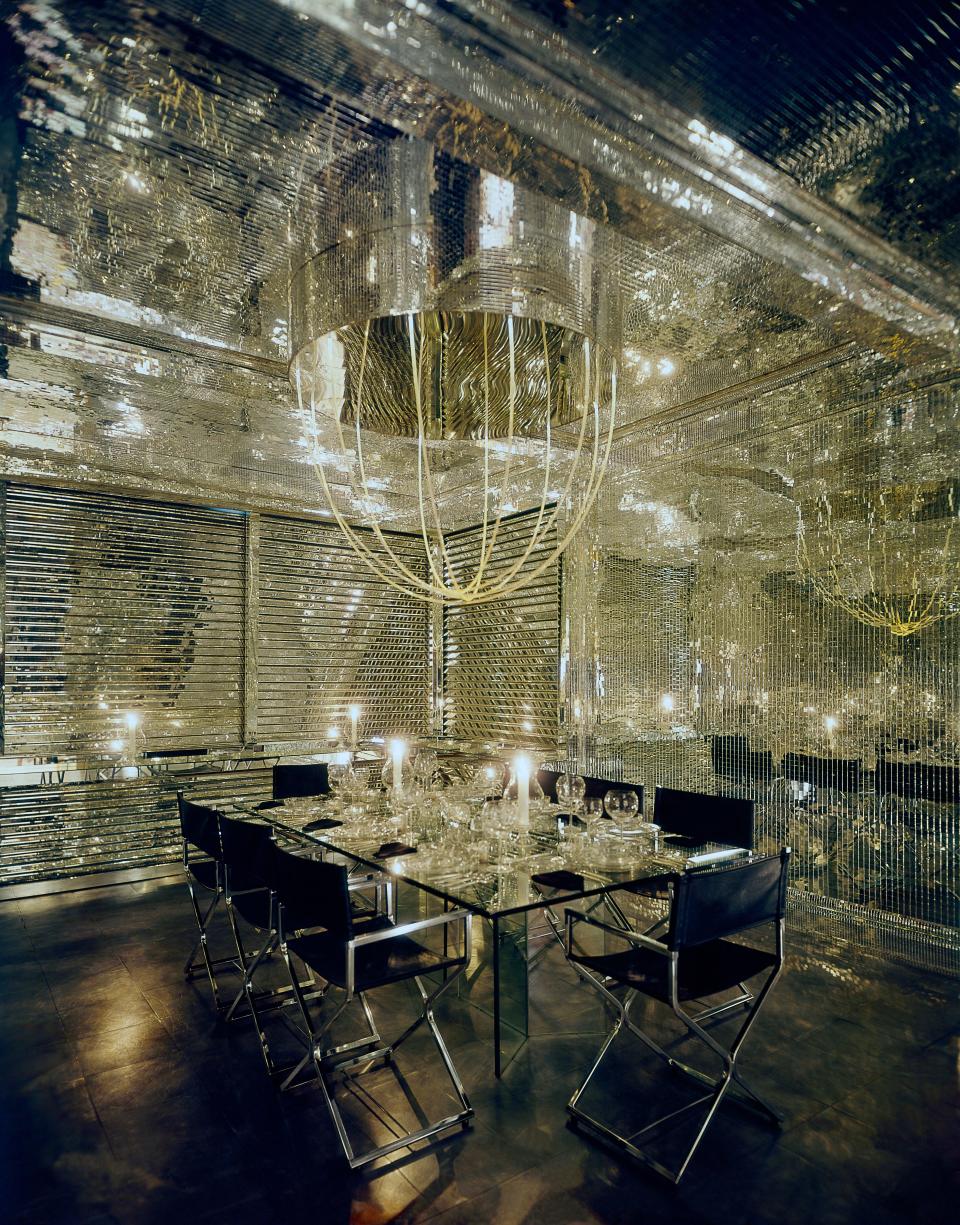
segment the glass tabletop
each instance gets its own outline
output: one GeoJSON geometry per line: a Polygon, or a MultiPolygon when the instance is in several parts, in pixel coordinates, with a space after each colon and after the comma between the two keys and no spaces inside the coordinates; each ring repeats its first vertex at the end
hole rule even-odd
{"type": "Polygon", "coordinates": [[[690,858],[691,850],[663,846],[656,849],[633,831],[620,831],[607,819],[594,823],[588,831],[558,820],[558,806],[549,803],[531,804],[529,829],[487,818],[481,802],[458,796],[426,796],[416,802],[394,805],[383,792],[348,798],[319,797],[289,800],[280,805],[246,812],[274,825],[280,832],[345,855],[363,864],[382,869],[457,906],[494,918],[542,906],[548,897],[551,905],[604,892],[667,873],[683,870],[690,858]]]}

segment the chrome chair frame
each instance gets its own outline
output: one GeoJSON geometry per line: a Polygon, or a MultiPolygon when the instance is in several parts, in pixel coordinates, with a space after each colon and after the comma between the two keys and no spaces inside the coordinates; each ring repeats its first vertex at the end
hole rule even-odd
{"type": "MultiPolygon", "coordinates": [[[[533,883],[543,901],[538,911],[547,924],[533,937],[543,942],[534,953],[525,953],[528,969],[533,969],[551,950],[554,941],[564,947],[564,924],[556,916],[553,908],[554,904],[540,882],[534,879],[533,883]]],[[[603,798],[608,790],[622,789],[634,792],[638,798],[638,813],[643,814],[645,799],[645,785],[602,778],[598,776],[582,776],[586,785],[585,798],[603,798]]],[[[546,797],[557,803],[557,784],[563,772],[542,768],[535,775],[546,797]]],[[[602,894],[587,907],[587,914],[602,906],[627,927],[627,920],[612,895],[602,894]]],[[[571,819],[576,815],[571,813],[571,819]]]]}
{"type": "MultiPolygon", "coordinates": [[[[253,981],[257,971],[281,946],[276,894],[271,890],[271,906],[272,914],[270,930],[260,948],[247,962],[240,988],[225,1016],[225,1020],[253,1018],[268,1074],[275,1077],[281,1070],[274,1063],[269,1053],[269,1041],[261,1019],[262,1012],[275,1010],[293,1002],[293,988],[285,986],[261,992],[255,990],[253,981]],[[237,1010],[245,999],[249,1010],[238,1015],[237,1010]]],[[[352,893],[374,887],[376,899],[373,914],[392,914],[395,894],[390,880],[372,874],[360,879],[351,880],[348,886],[352,893]]],[[[313,987],[317,984],[309,974],[302,986],[313,987]]],[[[321,998],[325,993],[325,989],[304,997],[308,999],[321,998]]],[[[372,1016],[367,1018],[372,1026],[372,1016]]]]}
{"type": "MultiPolygon", "coordinates": [[[[235,871],[242,875],[244,866],[231,864],[224,838],[224,821],[244,821],[238,817],[220,815],[221,845],[224,849],[223,870],[223,888],[226,911],[237,952],[237,964],[241,974],[241,983],[224,1015],[224,1021],[245,1019],[254,1014],[250,1009],[244,1012],[238,1011],[241,1005],[247,1001],[246,982],[251,973],[274,953],[278,945],[276,923],[276,908],[275,893],[266,879],[259,885],[236,891],[230,885],[235,871]],[[260,925],[248,917],[242,916],[261,941],[257,952],[249,953],[245,947],[239,924],[235,897],[250,898],[258,894],[266,894],[266,926],[260,925]]],[[[281,1006],[283,996],[274,990],[257,994],[258,1005],[265,1008],[281,1006]]],[[[265,841],[272,840],[274,832],[271,826],[263,824],[257,827],[263,831],[261,836],[265,841]]]]}
{"type": "MultiPolygon", "coordinates": [[[[257,992],[253,987],[253,978],[260,966],[278,950],[280,943],[276,892],[267,880],[262,886],[235,892],[230,887],[232,868],[224,849],[223,872],[223,890],[227,913],[235,943],[242,981],[224,1016],[225,1021],[253,1018],[261,1037],[261,1046],[266,1041],[259,1013],[282,1007],[290,1001],[292,993],[290,986],[257,992]],[[261,891],[268,892],[268,919],[265,927],[245,919],[260,939],[260,948],[252,954],[246,951],[238,922],[238,912],[233,900],[235,896],[251,895],[261,891]],[[243,1003],[248,1003],[247,1011],[238,1011],[243,1003]]],[[[393,882],[386,874],[368,872],[361,878],[352,879],[347,886],[352,893],[373,887],[375,895],[372,914],[389,913],[394,904],[393,882]]],[[[265,839],[276,842],[276,829],[264,824],[265,839]]],[[[243,818],[226,818],[221,814],[220,820],[243,820],[243,818]]],[[[305,985],[314,986],[312,978],[305,985]]],[[[304,852],[312,848],[304,846],[304,852]]]]}
{"type": "MultiPolygon", "coordinates": [[[[676,1185],[680,1182],[723,1100],[728,1096],[738,1104],[758,1112],[765,1120],[779,1126],[784,1118],[745,1082],[738,1063],[740,1052],[772,987],[782,971],[784,958],[784,919],[782,914],[775,920],[776,946],[770,973],[748,1006],[748,1014],[730,1044],[724,1047],[700,1022],[718,1013],[715,1009],[691,1015],[682,1008],[679,993],[680,958],[683,951],[643,933],[625,930],[569,908],[565,912],[565,949],[568,960],[573,956],[574,926],[584,923],[618,939],[667,959],[667,1002],[671,1010],[691,1034],[721,1059],[724,1068],[716,1078],[669,1054],[631,1019],[630,1011],[640,991],[628,986],[622,1001],[614,992],[621,983],[588,972],[586,980],[595,988],[617,1017],[586,1076],[569,1100],[567,1109],[574,1127],[581,1123],[676,1185]],[[672,1069],[709,1088],[709,1092],[656,1119],[627,1137],[583,1109],[579,1102],[609,1050],[624,1027],[672,1069]],[[668,1168],[633,1142],[681,1115],[706,1104],[708,1108],[692,1142],[675,1171],[668,1168]]],[[[781,896],[785,891],[788,850],[781,852],[781,896]]],[[[670,885],[671,910],[675,900],[675,884],[670,885]]]]}
{"type": "Polygon", "coordinates": [[[189,982],[201,969],[206,974],[218,1014],[223,1006],[216,977],[222,970],[238,968],[234,957],[211,958],[208,940],[208,928],[220,902],[225,900],[224,867],[219,841],[218,812],[212,808],[186,801],[182,791],[177,791],[178,812],[180,816],[183,845],[182,852],[182,864],[198,932],[197,938],[184,965],[184,976],[189,982]],[[183,820],[183,808],[185,804],[208,811],[216,827],[217,855],[205,850],[187,837],[183,820]],[[208,856],[202,863],[211,863],[214,868],[213,886],[205,885],[196,871],[197,863],[190,858],[190,846],[194,846],[208,856]],[[197,889],[203,889],[214,895],[204,910],[197,889]],[[195,960],[199,951],[202,960],[195,960]]]}
{"type": "MultiPolygon", "coordinates": [[[[354,1169],[437,1136],[457,1126],[468,1129],[474,1112],[436,1023],[433,1010],[438,999],[453,985],[468,966],[472,953],[471,912],[457,909],[432,917],[365,933],[353,934],[343,941],[343,999],[320,1024],[315,1023],[309,1004],[324,999],[335,983],[327,981],[309,994],[298,977],[285,926],[285,907],[280,890],[278,910],[278,939],[288,972],[299,1023],[280,1013],[306,1049],[302,1059],[288,1067],[278,1067],[273,1061],[265,1033],[258,1019],[258,1032],[268,1071],[280,1079],[281,1092],[316,1079],[349,1165],[354,1169]],[[377,1064],[391,1064],[399,1048],[426,1023],[458,1098],[460,1110],[360,1154],[355,1152],[329,1080],[334,1072],[359,1077],[377,1064]],[[356,969],[357,951],[381,942],[406,937],[455,922],[463,926],[462,954],[443,966],[444,980],[430,992],[416,973],[390,979],[394,982],[413,977],[422,1004],[418,1015],[396,1039],[384,1045],[366,997],[370,988],[358,989],[356,969]],[[361,1006],[369,1032],[367,1036],[331,1047],[324,1040],[335,1023],[355,999],[361,1006]],[[301,1074],[312,1064],[311,1074],[301,1080],[301,1074]]],[[[244,980],[253,1015],[257,1017],[251,974],[244,980]]],[[[306,960],[307,969],[319,973],[306,960]]]]}

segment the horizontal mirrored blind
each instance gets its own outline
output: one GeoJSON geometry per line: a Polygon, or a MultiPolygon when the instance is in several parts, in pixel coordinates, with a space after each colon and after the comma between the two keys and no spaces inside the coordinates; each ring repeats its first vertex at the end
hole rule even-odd
{"type": "MultiPolygon", "coordinates": [[[[522,590],[499,601],[473,606],[448,606],[444,613],[443,652],[443,729],[446,736],[465,739],[555,744],[558,735],[560,563],[555,561],[522,590]]],[[[536,512],[526,512],[504,521],[494,549],[493,562],[498,571],[522,557],[536,512]]],[[[468,576],[477,565],[482,531],[476,526],[448,540],[448,552],[453,568],[468,576]]],[[[523,562],[523,571],[532,572],[550,555],[557,542],[553,531],[544,543],[523,562]]]]}
{"type": "Polygon", "coordinates": [[[252,804],[271,796],[272,772],[266,765],[243,769],[232,769],[194,779],[171,775],[0,788],[0,884],[10,884],[136,867],[176,860],[181,848],[175,789],[182,785],[192,799],[213,804],[227,800],[252,804]]]}
{"type": "Polygon", "coordinates": [[[114,870],[175,859],[179,837],[175,793],[164,793],[157,779],[119,780],[112,779],[99,782],[0,788],[0,827],[3,833],[0,860],[0,881],[5,884],[114,870]]]}
{"type": "MultiPolygon", "coordinates": [[[[348,707],[354,702],[361,707],[360,738],[394,733],[423,734],[427,727],[429,704],[428,628],[426,607],[394,590],[359,559],[340,532],[323,524],[267,515],[261,521],[259,568],[259,620],[257,628],[257,735],[262,742],[323,741],[331,727],[342,733],[349,727],[348,707]]],[[[424,569],[423,547],[419,539],[392,536],[391,547],[414,569],[424,569]]]]}
{"type": "Polygon", "coordinates": [[[125,717],[132,712],[140,719],[136,747],[196,747],[239,742],[242,647],[243,515],[90,493],[12,485],[6,488],[6,552],[4,609],[5,697],[4,743],[7,754],[37,755],[68,752],[110,753],[118,740],[130,739],[125,717]]]}

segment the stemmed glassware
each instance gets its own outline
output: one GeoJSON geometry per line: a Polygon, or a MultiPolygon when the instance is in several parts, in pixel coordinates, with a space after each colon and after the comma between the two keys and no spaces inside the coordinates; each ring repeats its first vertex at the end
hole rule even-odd
{"type": "Polygon", "coordinates": [[[603,806],[607,815],[621,828],[629,823],[631,819],[639,812],[639,798],[635,790],[628,789],[612,788],[606,792],[603,801],[603,806]]]}
{"type": "Polygon", "coordinates": [[[557,781],[557,797],[559,805],[567,812],[575,815],[579,813],[582,809],[586,791],[586,783],[583,777],[575,774],[561,774],[557,781]]]}

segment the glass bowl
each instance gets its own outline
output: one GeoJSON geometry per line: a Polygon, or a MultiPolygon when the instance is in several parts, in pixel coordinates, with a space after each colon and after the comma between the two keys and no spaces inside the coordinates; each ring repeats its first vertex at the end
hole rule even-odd
{"type": "Polygon", "coordinates": [[[623,824],[627,820],[639,813],[639,798],[636,792],[632,790],[614,788],[607,791],[603,800],[604,809],[607,815],[619,824],[623,824]]]}

